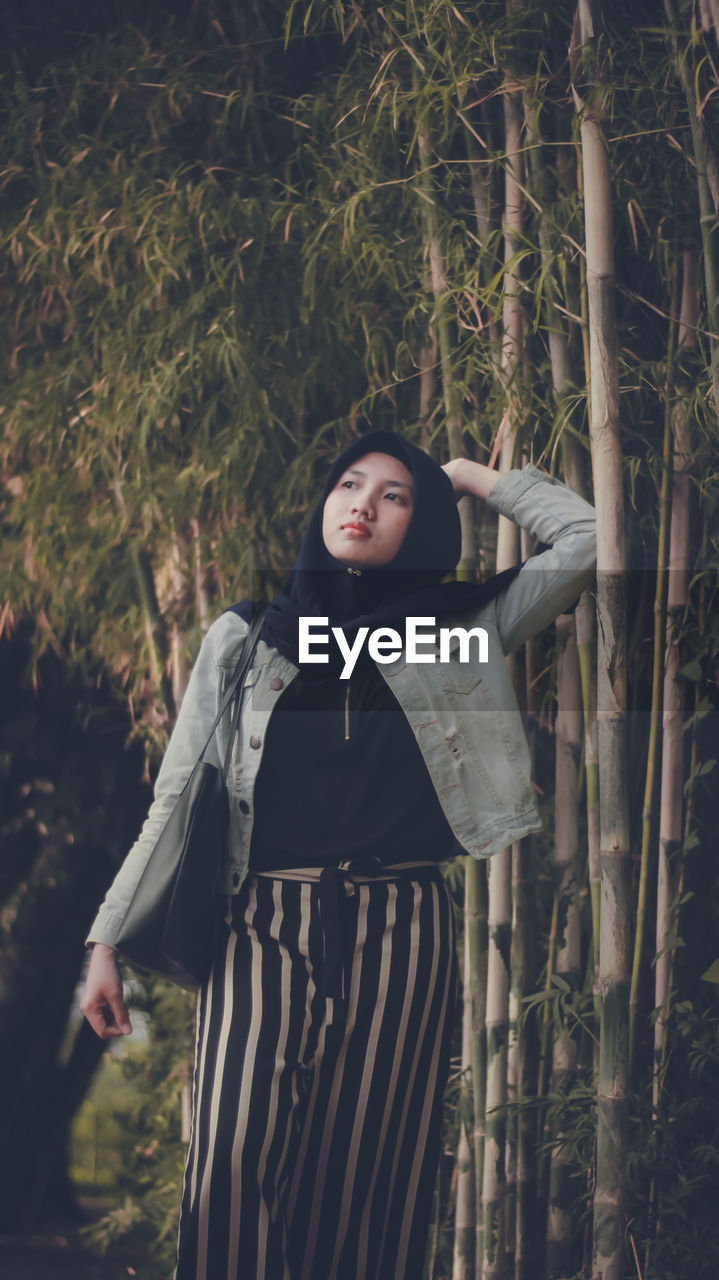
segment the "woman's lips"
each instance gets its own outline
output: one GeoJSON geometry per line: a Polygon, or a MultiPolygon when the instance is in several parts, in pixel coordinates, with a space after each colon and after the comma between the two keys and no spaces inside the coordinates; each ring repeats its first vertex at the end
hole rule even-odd
{"type": "Polygon", "coordinates": [[[364,524],[358,523],[350,522],[340,527],[344,531],[351,535],[366,537],[370,537],[371,535],[369,529],[364,524]]]}

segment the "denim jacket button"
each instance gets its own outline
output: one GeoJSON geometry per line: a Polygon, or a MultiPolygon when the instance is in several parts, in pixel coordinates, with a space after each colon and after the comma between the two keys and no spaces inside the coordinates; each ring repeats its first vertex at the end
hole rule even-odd
{"type": "Polygon", "coordinates": [[[281,690],[284,686],[284,681],[279,676],[275,676],[270,680],[269,685],[270,689],[275,690],[281,690]]]}
{"type": "Polygon", "coordinates": [[[250,747],[254,749],[258,749],[262,740],[256,735],[251,735],[249,742],[250,747]]]}
{"type": "Polygon", "coordinates": [[[240,811],[244,814],[248,814],[250,810],[250,806],[246,800],[240,800],[239,805],[240,811]]]}

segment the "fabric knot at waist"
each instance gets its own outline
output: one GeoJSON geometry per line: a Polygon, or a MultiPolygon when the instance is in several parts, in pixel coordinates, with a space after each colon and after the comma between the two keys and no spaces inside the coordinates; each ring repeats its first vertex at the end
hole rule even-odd
{"type": "Polygon", "coordinates": [[[403,880],[442,881],[442,874],[437,861],[420,861],[397,864],[385,864],[378,858],[355,858],[322,867],[298,868],[277,871],[267,870],[258,871],[253,874],[274,879],[317,883],[319,887],[319,902],[323,941],[322,993],[326,1000],[333,1000],[335,1010],[343,1019],[346,1011],[346,978],[342,952],[341,905],[343,899],[353,894],[355,885],[403,880]]]}

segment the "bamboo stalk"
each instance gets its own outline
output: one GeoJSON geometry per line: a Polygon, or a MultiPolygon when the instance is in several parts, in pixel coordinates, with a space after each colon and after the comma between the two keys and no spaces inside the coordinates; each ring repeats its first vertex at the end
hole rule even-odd
{"type": "MultiPolygon", "coordinates": [[[[475,139],[470,130],[465,125],[465,137],[477,235],[480,245],[483,282],[488,283],[492,273],[492,265],[486,248],[492,229],[492,208],[491,197],[492,175],[491,164],[485,160],[475,139]]],[[[497,362],[495,358],[499,344],[499,327],[496,321],[490,316],[487,323],[487,331],[491,360],[496,369],[497,362]]]]}
{"type": "Polygon", "coordinates": [[[510,406],[511,429],[506,432],[503,440],[500,469],[508,469],[512,465],[519,414],[519,401],[517,379],[522,353],[523,323],[521,304],[521,282],[512,261],[518,249],[522,228],[521,141],[522,118],[518,96],[507,89],[504,95],[505,143],[506,154],[505,173],[504,242],[505,282],[501,360],[503,379],[510,406]]]}
{"type": "MultiPolygon", "coordinates": [[[[562,1134],[558,1133],[555,1138],[550,1159],[546,1246],[546,1274],[549,1280],[569,1275],[571,1270],[573,1219],[571,1209],[573,1196],[570,1178],[570,1155],[562,1134]]],[[[565,1029],[555,1042],[553,1056],[553,1076],[555,1089],[575,1074],[577,1063],[577,1046],[571,1035],[565,1029]]]]}
{"type": "MultiPolygon", "coordinates": [[[[589,388],[591,377],[590,369],[591,365],[589,327],[589,316],[586,259],[584,255],[580,255],[579,267],[580,281],[580,314],[583,357],[585,372],[585,384],[589,388]]],[[[577,185],[580,202],[584,203],[584,190],[580,143],[578,150],[577,175],[577,185]]]]}
{"type": "MultiPolygon", "coordinates": [[[[592,923],[585,985],[593,990],[594,1024],[597,1034],[600,1026],[601,1006],[599,979],[600,905],[601,885],[598,738],[597,711],[597,680],[596,612],[593,593],[587,591],[582,594],[574,613],[574,621],[581,693],[587,830],[587,869],[592,923]]],[[[566,439],[563,450],[565,475],[570,488],[585,497],[576,441],[566,439]]],[[[592,1040],[595,1078],[599,1068],[599,1035],[595,1034],[592,1040]]]]}
{"type": "MultiPolygon", "coordinates": [[[[423,192],[422,210],[434,301],[434,329],[439,356],[447,435],[450,457],[458,457],[462,452],[462,422],[460,393],[457,381],[453,376],[452,357],[452,341],[446,303],[447,289],[447,269],[439,231],[436,196],[431,173],[432,145],[428,128],[421,128],[418,134],[418,149],[420,161],[420,185],[423,192]]],[[[466,496],[457,503],[462,532],[462,556],[458,570],[458,577],[474,566],[474,526],[471,500],[466,496]]]]}
{"type": "MultiPolygon", "coordinates": [[[[474,1110],[471,1085],[472,1063],[473,1015],[471,956],[465,922],[463,969],[462,1078],[458,1107],[460,1121],[457,1160],[457,1186],[455,1218],[452,1280],[475,1280],[476,1226],[473,1145],[470,1141],[470,1120],[474,1110]]],[[[471,906],[471,888],[465,867],[464,922],[469,920],[471,906]]]]}
{"type": "Polygon", "coordinates": [[[486,1020],[487,1036],[487,1066],[484,1156],[482,1187],[483,1209],[483,1237],[482,1280],[504,1276],[504,1218],[506,1179],[505,1166],[507,1079],[507,1052],[509,1029],[510,948],[511,930],[511,850],[506,848],[489,860],[488,963],[486,1020]]]}
{"type": "MultiPolygon", "coordinates": [[[[482,1280],[503,1276],[505,1243],[506,1149],[507,1054],[509,1027],[509,975],[512,909],[511,878],[511,850],[505,849],[489,861],[489,941],[487,1007],[487,1064],[486,1129],[482,1185],[483,1207],[483,1237],[482,1280]]],[[[504,93],[505,139],[505,263],[508,267],[503,312],[502,366],[509,402],[509,427],[502,442],[500,471],[510,470],[513,461],[518,415],[516,377],[521,355],[522,321],[518,282],[512,266],[522,214],[520,176],[521,115],[516,95],[508,90],[504,93]]],[[[497,556],[498,573],[516,562],[518,551],[517,527],[503,516],[499,518],[497,556]]]]}
{"type": "Polygon", "coordinates": [[[673,403],[672,397],[674,352],[676,337],[677,300],[675,283],[673,288],[667,357],[664,431],[659,506],[659,524],[654,612],[653,667],[649,736],[642,821],[642,840],[638,897],[629,1011],[629,1074],[631,1080],[635,1059],[636,1027],[645,936],[650,859],[653,846],[654,824],[659,763],[660,731],[662,712],[667,603],[669,535],[671,488],[672,421],[673,403]]]}
{"type": "Polygon", "coordinates": [[[689,44],[680,50],[679,38],[680,20],[675,0],[664,0],[665,15],[672,29],[670,37],[679,77],[686,96],[691,128],[698,194],[704,277],[711,362],[712,391],[715,412],[719,423],[719,304],[719,231],[717,225],[719,212],[713,200],[708,170],[710,144],[703,115],[699,113],[695,90],[695,68],[689,65],[689,44]]]}
{"type": "MultiPolygon", "coordinates": [[[[459,1101],[460,1127],[457,1157],[457,1185],[453,1261],[453,1280],[475,1280],[478,1225],[476,1188],[477,1176],[475,1158],[477,1107],[473,1087],[477,1079],[475,1027],[476,976],[479,972],[477,951],[478,941],[475,932],[477,923],[476,908],[477,877],[471,868],[478,865],[471,857],[465,860],[463,1000],[462,1043],[462,1082],[459,1101]]],[[[472,575],[473,556],[467,546],[463,531],[462,554],[458,576],[467,579],[472,575]]]]}
{"type": "Polygon", "coordinates": [[[469,979],[472,1002],[472,1040],[471,1049],[473,1112],[474,1125],[473,1140],[475,1179],[475,1219],[476,1225],[475,1264],[477,1272],[481,1272],[483,1233],[482,1171],[484,1163],[487,1052],[486,1011],[488,959],[488,884],[486,863],[468,858],[465,869],[467,892],[465,911],[465,923],[470,969],[469,979]]]}
{"type": "MultiPolygon", "coordinates": [[[[545,1097],[548,1091],[550,1074],[551,1050],[550,1040],[551,1030],[551,1015],[549,1011],[549,1002],[545,1001],[543,1008],[540,1059],[540,1068],[537,1093],[541,1097],[545,1097]]],[[[555,890],[553,901],[547,952],[547,965],[544,989],[547,993],[551,992],[555,970],[557,940],[559,895],[555,890]]]]}
{"type": "MultiPolygon", "coordinates": [[[[545,1223],[548,1215],[550,1162],[547,1150],[547,1143],[549,1136],[545,1106],[540,1106],[537,1115],[535,1138],[537,1147],[543,1149],[538,1161],[537,1224],[545,1223]]],[[[552,1019],[550,999],[543,1001],[540,1035],[539,1068],[537,1087],[537,1097],[541,1100],[547,1097],[550,1079],[553,1047],[551,1039],[552,1019]]],[[[547,950],[547,962],[544,990],[548,997],[552,991],[556,950],[558,919],[558,894],[555,889],[553,901],[547,950]]]]}
{"type": "Polygon", "coordinates": [[[421,446],[429,452],[431,438],[430,419],[432,408],[432,403],[436,394],[436,375],[437,353],[436,341],[433,332],[430,332],[428,339],[421,349],[419,355],[420,381],[419,404],[419,420],[422,425],[421,438],[421,446]]]}
{"type": "MultiPolygon", "coordinates": [[[[456,1274],[479,1274],[482,1266],[484,1234],[483,1223],[483,1168],[486,1132],[487,1066],[487,1038],[486,1015],[488,959],[488,885],[486,867],[469,858],[465,870],[465,927],[466,949],[465,986],[465,1020],[463,1024],[463,1070],[471,1063],[473,1110],[472,1149],[468,1150],[462,1132],[458,1157],[457,1215],[455,1223],[454,1268],[456,1274]],[[468,1007],[471,1012],[471,1038],[468,1044],[464,1034],[468,1007]],[[473,1240],[469,1248],[470,1221],[473,1240]]],[[[438,354],[450,457],[462,453],[461,405],[456,380],[453,376],[451,334],[446,310],[447,270],[438,226],[437,197],[431,174],[432,148],[429,130],[425,128],[418,133],[418,146],[427,256],[434,303],[432,355],[435,362],[438,354]]],[[[474,515],[470,498],[463,498],[458,505],[462,532],[462,553],[456,576],[460,580],[473,579],[475,562],[474,515]]],[[[430,381],[433,389],[434,373],[423,368],[429,354],[426,348],[423,355],[420,413],[422,422],[427,418],[430,381]]],[[[493,1128],[495,1139],[499,1130],[493,1128]]]]}
{"type": "MultiPolygon", "coordinates": [[[[473,1150],[475,1177],[475,1266],[477,1275],[481,1275],[484,1253],[484,1221],[483,1176],[486,1129],[487,1081],[487,1028],[486,1024],[489,938],[488,927],[489,893],[487,863],[468,858],[466,868],[465,930],[469,942],[470,972],[469,977],[472,1002],[472,1043],[471,1048],[473,1111],[473,1150]]],[[[491,232],[491,166],[483,160],[470,130],[465,125],[465,136],[478,239],[481,254],[491,232]]],[[[490,349],[495,351],[498,340],[498,328],[495,322],[489,321],[490,349]]],[[[498,361],[492,360],[499,374],[498,361]]]]}
{"type": "MultiPolygon", "coordinates": [[[[689,516],[690,486],[686,469],[691,457],[691,444],[686,409],[679,398],[673,417],[674,441],[670,547],[669,555],[663,714],[663,732],[656,923],[655,1002],[653,1104],[657,1107],[660,1090],[660,1070],[666,1042],[668,1003],[671,986],[673,955],[667,945],[671,930],[678,875],[677,863],[682,842],[684,684],[679,678],[678,628],[688,597],[689,563],[689,516]]],[[[698,304],[696,285],[696,253],[687,249],[683,256],[683,282],[678,339],[679,347],[695,345],[698,304]]]]}
{"type": "MultiPolygon", "coordinates": [[[[476,1023],[485,994],[484,988],[480,997],[477,987],[482,967],[479,953],[486,952],[486,937],[482,942],[478,898],[482,878],[476,860],[467,858],[465,868],[462,1058],[462,1082],[459,1101],[460,1127],[457,1156],[457,1184],[453,1252],[453,1280],[475,1280],[479,1216],[476,1186],[479,1180],[476,1154],[479,1106],[483,1105],[480,1077],[481,1068],[476,1023]],[[471,1142],[469,1131],[471,1116],[471,1142]]],[[[446,322],[442,321],[443,292],[446,288],[446,275],[438,236],[433,193],[427,167],[429,160],[429,143],[427,133],[420,135],[420,148],[425,194],[431,202],[432,215],[425,213],[436,312],[439,316],[437,337],[432,343],[435,354],[439,345],[450,456],[457,456],[461,446],[461,430],[452,415],[455,403],[454,386],[449,355],[449,336],[446,322]]],[[[474,514],[472,500],[467,496],[458,503],[461,525],[461,554],[455,577],[459,580],[475,580],[474,514]]],[[[420,417],[424,421],[429,406],[422,398],[428,390],[426,381],[420,388],[420,417]]],[[[484,1021],[482,1008],[480,1024],[484,1021]]]]}
{"type": "MultiPolygon", "coordinates": [[[[579,664],[573,615],[563,614],[555,623],[558,655],[557,688],[557,713],[555,729],[555,868],[558,917],[556,971],[574,991],[580,986],[580,907],[579,806],[582,724],[579,664]]],[[[570,1267],[572,1244],[572,1220],[567,1148],[560,1132],[556,1132],[551,1153],[546,1257],[548,1276],[566,1275],[570,1267]]],[[[555,1041],[553,1056],[553,1086],[556,1091],[567,1083],[577,1068],[577,1046],[569,1028],[564,1025],[555,1041]]]]}
{"type": "MultiPolygon", "coordinates": [[[[510,1020],[514,1016],[516,1046],[515,1095],[520,1104],[536,1094],[538,1068],[538,1047],[535,1022],[518,1018],[524,996],[530,992],[536,968],[534,915],[536,908],[536,893],[532,839],[528,837],[512,846],[512,877],[513,915],[511,961],[512,1002],[510,1008],[510,1020]]],[[[514,1229],[512,1233],[515,1280],[533,1280],[537,1267],[536,1209],[537,1189],[536,1118],[528,1109],[521,1106],[515,1117],[514,1149],[514,1229]]],[[[509,1214],[508,1228],[512,1225],[509,1214]]]]}
{"type": "Polygon", "coordinates": [[[210,613],[202,561],[202,548],[199,522],[195,516],[190,519],[190,526],[192,530],[194,570],[195,606],[198,620],[203,632],[208,630],[210,623],[210,613]]]}
{"type": "Polygon", "coordinates": [[[586,796],[588,874],[592,927],[587,969],[587,975],[593,994],[595,1035],[592,1041],[595,1079],[599,1070],[599,1030],[601,1018],[601,1004],[599,974],[601,879],[599,785],[599,757],[597,711],[597,658],[595,606],[593,596],[586,591],[582,596],[575,612],[575,623],[582,695],[584,734],[584,761],[586,796]]]}
{"type": "MultiPolygon", "coordinates": [[[[594,90],[581,111],[581,132],[590,340],[591,397],[590,418],[597,516],[599,641],[598,646],[598,729],[600,780],[601,902],[599,977],[602,1003],[597,1103],[597,1145],[594,1214],[593,1270],[596,1280],[620,1280],[623,1276],[623,1240],[626,1211],[625,1177],[627,1134],[629,945],[631,912],[629,831],[626,758],[626,564],[622,464],[619,430],[618,370],[614,286],[613,224],[608,156],[601,126],[602,109],[598,91],[594,90]]],[[[579,0],[581,41],[587,66],[596,80],[596,30],[602,6],[579,0]]]]}
{"type": "MultiPolygon", "coordinates": [[[[169,667],[170,652],[164,623],[159,606],[151,562],[145,551],[133,542],[130,547],[130,556],[142,609],[150,671],[153,683],[160,692],[170,722],[174,722],[176,715],[176,707],[169,667]]],[[[113,485],[117,503],[124,516],[128,516],[123,490],[122,481],[118,476],[113,485]]]]}
{"type": "Polygon", "coordinates": [[[169,649],[163,620],[160,613],[151,565],[147,554],[141,549],[133,548],[131,556],[145,620],[145,628],[153,682],[159,688],[169,719],[174,720],[176,713],[171,677],[168,672],[169,649]]]}
{"type": "MultiPolygon", "coordinates": [[[[596,707],[596,659],[594,598],[587,590],[581,596],[575,611],[574,621],[581,690],[588,838],[588,866],[592,924],[591,962],[593,966],[595,1022],[599,1026],[600,1010],[598,979],[600,899],[598,756],[596,707]]],[[[540,151],[536,146],[532,151],[536,180],[541,185],[543,197],[539,228],[543,281],[543,290],[554,396],[559,408],[571,388],[581,379],[572,377],[572,360],[566,323],[559,309],[555,278],[551,268],[554,245],[546,207],[549,196],[545,169],[540,170],[540,151]]],[[[587,497],[580,450],[577,440],[565,431],[562,436],[562,456],[565,479],[574,492],[587,497]]],[[[588,335],[585,324],[581,324],[581,332],[586,372],[588,376],[588,335]]],[[[582,289],[582,306],[586,310],[585,290],[582,289]]],[[[593,1046],[597,1057],[598,1040],[595,1036],[593,1046]]],[[[540,142],[536,132],[533,141],[540,142]]]]}
{"type": "Polygon", "coordinates": [[[519,847],[516,843],[511,846],[512,908],[512,917],[510,951],[510,983],[508,1017],[506,1138],[505,1157],[504,1249],[504,1275],[515,1275],[516,1232],[517,1228],[517,1200],[518,1130],[516,1105],[518,1094],[519,1059],[518,1028],[518,1003],[515,987],[515,975],[512,966],[514,951],[513,943],[516,931],[516,909],[515,878],[519,847]]]}
{"type": "Polygon", "coordinates": [[[175,704],[179,706],[182,700],[189,676],[182,659],[182,646],[179,626],[176,619],[177,607],[182,600],[184,584],[180,543],[173,521],[172,532],[171,557],[168,576],[172,584],[172,589],[170,613],[171,617],[169,640],[170,663],[172,687],[175,704]]]}
{"type": "MultiPolygon", "coordinates": [[[[675,953],[668,943],[677,919],[683,869],[682,846],[683,781],[685,682],[680,679],[678,634],[688,597],[689,555],[690,486],[687,468],[691,460],[690,434],[686,409],[679,394],[673,416],[674,449],[664,671],[662,756],[656,908],[654,1060],[652,1101],[655,1112],[659,1105],[666,1059],[667,1031],[675,953]]],[[[683,254],[683,281],[678,340],[680,346],[695,346],[698,303],[696,283],[696,253],[690,249],[683,254]]],[[[649,1195],[649,1221],[658,1232],[662,1208],[658,1203],[657,1180],[652,1178],[649,1195]]],[[[651,1238],[648,1234],[645,1252],[645,1268],[649,1262],[651,1238]]],[[[696,735],[692,739],[692,766],[695,758],[696,735]]],[[[695,686],[695,695],[698,703],[699,686],[695,686]]],[[[687,803],[687,832],[690,807],[687,803]]]]}
{"type": "Polygon", "coordinates": [[[559,919],[556,965],[556,971],[571,987],[578,987],[580,979],[580,953],[581,939],[579,913],[580,862],[579,853],[579,804],[582,725],[580,676],[573,614],[563,614],[555,623],[558,645],[557,710],[555,730],[556,764],[555,799],[555,863],[559,901],[559,919]]]}
{"type": "MultiPolygon", "coordinates": [[[[688,768],[688,778],[694,778],[698,755],[697,738],[697,713],[702,695],[699,683],[695,683],[691,718],[692,722],[688,768]]],[[[650,1188],[649,1201],[649,1222],[657,1235],[661,1235],[661,1203],[658,1196],[656,1178],[653,1178],[650,1188]]],[[[664,1033],[658,1060],[655,1064],[655,1087],[658,1099],[663,1088],[664,1077],[667,1065],[667,1037],[664,1033]]],[[[685,801],[685,810],[683,826],[683,843],[686,844],[692,828],[694,803],[694,788],[690,785],[685,801]]],[[[679,865],[676,881],[676,894],[672,903],[678,915],[679,905],[683,889],[684,873],[684,863],[683,858],[679,865]]],[[[699,618],[705,618],[705,584],[702,580],[700,587],[697,614],[699,618]]],[[[645,1252],[645,1268],[649,1266],[650,1248],[650,1240],[648,1236],[645,1252]]],[[[674,953],[671,954],[670,961],[673,970],[674,953]]],[[[671,987],[671,969],[668,982],[671,987]]],[[[706,520],[704,526],[704,534],[706,537],[706,520]]]]}
{"type": "Polygon", "coordinates": [[[431,173],[432,157],[432,144],[428,129],[424,127],[418,132],[418,150],[420,162],[420,183],[424,196],[422,204],[426,241],[429,259],[432,290],[435,302],[434,324],[439,355],[447,434],[451,456],[458,456],[461,449],[461,422],[458,402],[457,385],[452,373],[452,343],[446,306],[447,286],[447,269],[440,237],[436,202],[437,198],[431,173]]]}
{"type": "MultiPolygon", "coordinates": [[[[536,1093],[538,1070],[538,1045],[535,1020],[521,1018],[523,999],[532,991],[536,967],[536,892],[532,836],[512,845],[512,893],[513,903],[511,948],[510,1033],[508,1075],[508,1100],[523,1103],[536,1093]]],[[[517,1280],[533,1280],[537,1267],[536,1204],[537,1194],[536,1122],[531,1112],[521,1104],[510,1116],[508,1135],[508,1165],[507,1260],[509,1273],[517,1280]]],[[[535,712],[534,679],[534,643],[530,640],[524,647],[524,678],[522,690],[521,710],[529,728],[535,712]]],[[[521,558],[526,561],[532,553],[529,535],[520,531],[521,558]]],[[[530,733],[530,750],[534,756],[534,744],[530,733]]]]}
{"type": "MultiPolygon", "coordinates": [[[[488,878],[488,958],[486,1015],[487,1059],[484,1152],[482,1183],[483,1232],[481,1280],[504,1276],[506,1168],[506,1122],[504,1109],[507,1101],[507,1060],[509,1029],[510,962],[512,908],[511,849],[507,848],[490,858],[488,878]]],[[[517,528],[510,520],[500,517],[498,535],[497,572],[516,562],[517,552],[517,528]]],[[[503,453],[506,457],[511,447],[504,444],[503,453]]]]}

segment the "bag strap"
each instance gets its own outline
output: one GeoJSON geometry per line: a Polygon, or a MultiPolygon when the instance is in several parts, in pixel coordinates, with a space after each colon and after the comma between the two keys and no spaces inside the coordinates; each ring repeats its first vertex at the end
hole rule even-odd
{"type": "Polygon", "coordinates": [[[233,745],[239,729],[243,691],[243,686],[245,675],[249,668],[258,642],[267,605],[264,601],[259,607],[258,611],[252,621],[243,651],[230,687],[236,691],[236,703],[223,766],[223,779],[226,786],[231,759],[233,745]]]}
{"type": "MultiPolygon", "coordinates": [[[[257,645],[267,606],[262,602],[252,621],[239,659],[227,691],[198,759],[198,765],[202,760],[220,721],[238,688],[241,684],[249,668],[257,645]]],[[[223,768],[223,777],[226,782],[229,770],[233,741],[238,726],[242,692],[240,687],[236,710],[233,719],[232,731],[230,735],[223,768]]]]}

